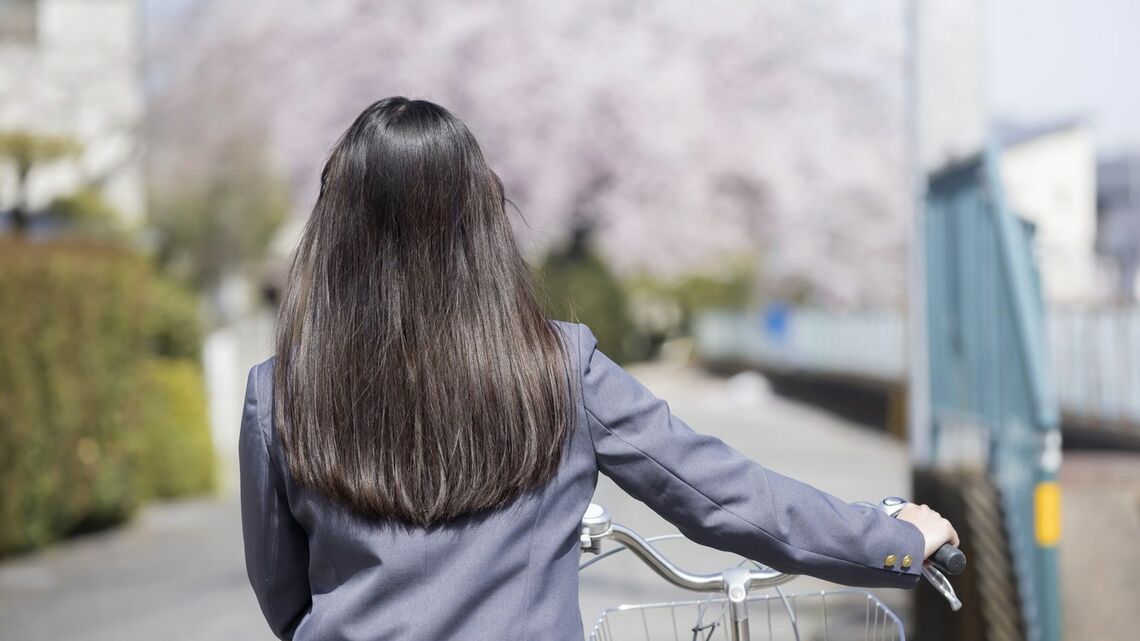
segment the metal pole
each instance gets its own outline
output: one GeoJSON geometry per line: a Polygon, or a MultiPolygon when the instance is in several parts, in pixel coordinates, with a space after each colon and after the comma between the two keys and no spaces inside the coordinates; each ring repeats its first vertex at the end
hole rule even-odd
{"type": "Polygon", "coordinates": [[[1058,546],[1061,540],[1061,491],[1056,479],[1061,461],[1061,432],[1055,425],[1044,433],[1043,446],[1038,469],[1038,481],[1034,490],[1034,523],[1037,548],[1038,582],[1037,589],[1040,621],[1043,641],[1060,641],[1063,636],[1063,627],[1058,546]]]}
{"type": "Polygon", "coordinates": [[[908,0],[906,7],[906,128],[908,162],[911,173],[912,211],[909,228],[909,267],[908,308],[909,366],[908,383],[908,430],[911,462],[917,468],[931,465],[933,456],[929,384],[929,359],[927,339],[926,285],[924,215],[926,191],[926,180],[921,151],[920,110],[921,104],[920,89],[919,0],[908,0]]]}

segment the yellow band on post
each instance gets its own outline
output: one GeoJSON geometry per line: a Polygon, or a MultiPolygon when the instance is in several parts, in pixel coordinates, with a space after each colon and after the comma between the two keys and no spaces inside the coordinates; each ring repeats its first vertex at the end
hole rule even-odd
{"type": "Polygon", "coordinates": [[[1042,482],[1036,486],[1034,494],[1035,516],[1035,533],[1037,545],[1044,547],[1051,547],[1057,545],[1061,538],[1061,490],[1059,484],[1055,482],[1042,482]]]}

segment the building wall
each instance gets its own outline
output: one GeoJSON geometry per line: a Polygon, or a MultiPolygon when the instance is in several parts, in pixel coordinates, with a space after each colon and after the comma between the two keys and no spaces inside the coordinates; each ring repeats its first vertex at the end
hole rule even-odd
{"type": "Polygon", "coordinates": [[[1096,228],[1096,169],[1093,145],[1087,127],[1076,125],[1037,136],[1002,150],[1001,169],[1008,205],[1014,213],[1034,223],[1037,228],[1037,253],[1046,297],[1050,303],[1069,304],[1089,303],[1103,300],[1109,283],[1101,276],[1095,252],[1096,228]]]}
{"type": "MultiPolygon", "coordinates": [[[[35,4],[34,36],[26,38],[0,36],[0,130],[26,130],[38,133],[69,136],[81,144],[82,150],[77,157],[32,171],[29,206],[34,210],[90,182],[100,185],[107,200],[120,211],[127,223],[141,221],[145,204],[142,170],[141,130],[144,108],[139,51],[141,18],[138,0],[37,0],[35,4]]],[[[10,167],[0,171],[0,208],[12,206],[14,176],[10,167]]]]}

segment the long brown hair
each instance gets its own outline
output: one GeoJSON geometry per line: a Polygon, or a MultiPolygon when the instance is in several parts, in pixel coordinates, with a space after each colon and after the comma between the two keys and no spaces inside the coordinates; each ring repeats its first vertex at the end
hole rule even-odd
{"type": "Polygon", "coordinates": [[[392,97],[374,103],[361,113],[336,144],[322,172],[320,194],[294,255],[279,314],[274,379],[276,425],[295,481],[344,503],[360,514],[426,525],[503,504],[550,479],[557,470],[570,420],[569,383],[564,350],[556,328],[544,317],[532,291],[529,271],[516,245],[506,210],[502,183],[486,162],[469,129],[446,109],[429,101],[392,97]]]}

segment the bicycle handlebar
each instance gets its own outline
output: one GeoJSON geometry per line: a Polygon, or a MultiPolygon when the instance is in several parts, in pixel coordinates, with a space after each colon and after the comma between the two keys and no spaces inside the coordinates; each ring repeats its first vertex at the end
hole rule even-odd
{"type": "MultiPolygon", "coordinates": [[[[746,594],[752,587],[771,587],[780,585],[794,579],[796,575],[787,574],[771,569],[760,570],[737,567],[713,574],[697,574],[688,572],[676,566],[653,546],[634,531],[613,522],[605,508],[592,502],[581,520],[580,544],[583,550],[599,554],[602,539],[611,538],[645,562],[653,571],[668,582],[681,588],[699,592],[716,592],[727,591],[732,601],[732,594],[746,594]]],[[[945,574],[956,575],[965,570],[966,558],[960,549],[945,543],[930,558],[931,564],[922,568],[921,573],[949,602],[953,610],[961,609],[961,604],[945,574]]],[[[863,503],[868,506],[885,511],[893,516],[902,500],[891,497],[879,505],[863,503]]]]}
{"type": "Polygon", "coordinates": [[[958,548],[946,542],[930,557],[931,563],[940,570],[945,573],[951,575],[960,575],[965,569],[967,562],[964,553],[958,548]]]}
{"type": "MultiPolygon", "coordinates": [[[[649,566],[654,572],[673,585],[693,591],[702,592],[720,592],[724,590],[726,580],[725,573],[699,574],[690,573],[678,567],[670,561],[653,546],[635,532],[613,522],[608,536],[631,551],[649,566]]],[[[795,575],[786,574],[770,569],[764,570],[748,569],[748,587],[771,587],[785,583],[793,579],[795,575]]]]}
{"type": "Polygon", "coordinates": [[[650,543],[632,530],[613,522],[606,508],[591,502],[581,522],[582,526],[580,542],[583,550],[599,553],[601,539],[610,538],[632,552],[662,578],[675,586],[698,592],[723,592],[729,581],[746,583],[746,590],[756,587],[770,587],[779,585],[794,579],[795,575],[786,574],[770,569],[760,570],[748,568],[746,577],[742,572],[722,572],[707,574],[691,573],[676,566],[650,543]]]}

